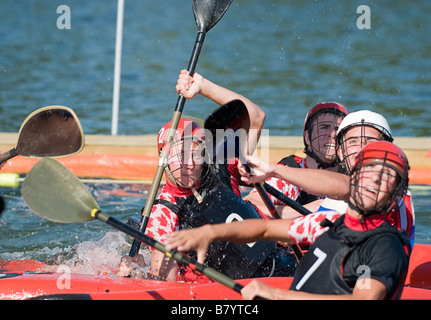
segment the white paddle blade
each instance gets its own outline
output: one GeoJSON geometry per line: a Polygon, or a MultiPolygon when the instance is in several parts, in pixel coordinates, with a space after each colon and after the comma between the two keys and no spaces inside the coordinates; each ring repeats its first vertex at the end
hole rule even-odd
{"type": "Polygon", "coordinates": [[[54,222],[67,223],[76,223],[94,220],[90,213],[95,209],[99,209],[97,202],[84,184],[80,181],[78,177],[71,172],[55,159],[48,158],[44,158],[37,163],[27,174],[21,188],[21,194],[29,207],[39,216],[54,222]]]}

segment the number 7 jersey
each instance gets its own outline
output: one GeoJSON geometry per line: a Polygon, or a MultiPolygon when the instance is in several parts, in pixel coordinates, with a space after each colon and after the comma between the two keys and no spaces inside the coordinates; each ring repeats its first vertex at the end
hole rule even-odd
{"type": "Polygon", "coordinates": [[[328,231],[319,236],[301,260],[296,270],[291,290],[320,294],[351,294],[359,279],[362,285],[367,285],[367,279],[374,279],[384,284],[387,290],[387,299],[396,299],[400,297],[408,267],[409,256],[411,251],[410,242],[406,235],[390,225],[388,222],[384,222],[377,227],[364,231],[354,230],[346,226],[345,221],[346,215],[342,215],[328,231]]]}

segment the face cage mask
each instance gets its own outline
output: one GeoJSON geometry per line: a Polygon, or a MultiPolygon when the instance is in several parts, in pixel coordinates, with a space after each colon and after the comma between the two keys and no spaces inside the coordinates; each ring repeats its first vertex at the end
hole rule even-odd
{"type": "MultiPolygon", "coordinates": [[[[172,141],[165,171],[169,178],[177,187],[185,189],[191,189],[193,190],[201,185],[201,181],[205,181],[205,178],[208,173],[208,170],[203,170],[204,165],[208,163],[206,154],[204,141],[199,136],[190,136],[186,137],[182,137],[181,139],[172,141]],[[186,177],[188,183],[181,182],[181,179],[175,178],[174,174],[182,171],[189,171],[197,175],[186,177]],[[199,165],[200,170],[197,169],[199,165]],[[199,170],[196,173],[195,170],[199,170]]],[[[184,178],[181,173],[181,178],[184,178]]],[[[186,172],[185,174],[190,174],[186,172]]]]}
{"type": "Polygon", "coordinates": [[[352,175],[350,187],[351,191],[353,190],[353,203],[350,197],[349,199],[348,206],[359,212],[364,217],[385,212],[389,212],[396,203],[400,197],[402,197],[406,191],[408,182],[406,178],[401,178],[397,172],[396,174],[396,178],[394,183],[396,186],[390,195],[385,203],[379,206],[378,203],[379,196],[384,192],[382,189],[382,183],[389,183],[381,177],[388,174],[384,172],[384,167],[393,168],[392,166],[384,162],[383,163],[383,167],[380,171],[376,172],[373,169],[371,173],[366,171],[368,167],[366,163],[356,167],[352,175]],[[378,184],[377,190],[372,189],[375,193],[375,204],[370,206],[365,207],[364,201],[368,196],[363,192],[369,188],[364,186],[359,182],[365,174],[378,174],[378,184]]]}
{"type": "Polygon", "coordinates": [[[321,148],[321,139],[329,134],[326,132],[321,132],[320,125],[327,123],[331,128],[335,122],[335,118],[344,116],[345,115],[338,112],[325,112],[315,115],[310,121],[310,125],[307,130],[309,139],[309,145],[305,147],[304,152],[306,154],[315,160],[318,164],[318,168],[325,169],[335,167],[337,164],[336,158],[337,158],[335,145],[334,150],[333,160],[329,162],[323,161],[319,156],[319,155],[324,158],[326,155],[320,152],[321,148]],[[334,121],[318,121],[318,117],[325,114],[330,114],[334,116],[334,121]],[[316,140],[317,142],[317,150],[312,146],[316,140]],[[312,138],[313,132],[317,132],[314,139],[312,138]]]}
{"type": "MultiPolygon", "coordinates": [[[[354,163],[354,159],[360,150],[365,146],[373,142],[377,141],[388,140],[385,135],[381,133],[379,138],[373,137],[369,137],[365,135],[365,127],[370,127],[374,128],[378,130],[375,126],[368,125],[363,122],[360,126],[361,126],[361,132],[360,136],[351,137],[346,140],[344,137],[345,133],[340,134],[341,138],[337,139],[337,143],[341,150],[343,156],[343,160],[338,162],[340,167],[341,167],[340,171],[346,174],[351,174],[352,170],[349,159],[351,159],[354,163]],[[349,151],[349,149],[354,146],[356,147],[354,151],[349,151]]],[[[349,130],[347,128],[346,132],[349,130]]]]}

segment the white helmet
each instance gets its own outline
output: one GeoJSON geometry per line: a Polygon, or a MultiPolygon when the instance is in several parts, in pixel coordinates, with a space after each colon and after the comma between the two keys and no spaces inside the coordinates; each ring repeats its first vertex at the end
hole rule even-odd
{"type": "Polygon", "coordinates": [[[360,110],[362,111],[352,112],[345,116],[340,125],[337,132],[337,141],[339,141],[343,133],[347,131],[349,128],[357,126],[368,126],[373,127],[382,133],[384,140],[391,141],[392,143],[393,139],[389,125],[386,119],[381,115],[377,113],[367,110],[360,110]]]}

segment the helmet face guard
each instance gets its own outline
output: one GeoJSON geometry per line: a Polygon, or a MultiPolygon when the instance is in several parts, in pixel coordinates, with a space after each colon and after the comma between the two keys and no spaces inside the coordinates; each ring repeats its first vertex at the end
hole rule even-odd
{"type": "Polygon", "coordinates": [[[366,110],[349,113],[343,120],[337,132],[337,148],[341,152],[342,156],[340,160],[340,164],[343,172],[350,174],[352,171],[352,167],[354,162],[354,158],[361,148],[373,142],[382,140],[392,142],[393,140],[389,125],[384,117],[377,113],[366,110]],[[356,134],[347,136],[347,133],[354,128],[360,128],[356,134]],[[366,128],[373,128],[379,132],[378,134],[370,134],[370,130],[366,128]]]}
{"type": "Polygon", "coordinates": [[[335,102],[325,102],[317,105],[310,110],[307,114],[304,123],[304,144],[305,146],[304,153],[316,160],[320,168],[325,168],[334,167],[336,164],[336,150],[335,139],[337,130],[342,118],[349,112],[341,105],[335,102]],[[308,142],[305,137],[307,134],[308,142]]]}
{"type": "Polygon", "coordinates": [[[204,142],[199,137],[193,136],[187,136],[189,137],[184,137],[179,140],[173,140],[170,146],[170,150],[165,171],[172,182],[179,187],[187,189],[190,188],[195,188],[199,187],[201,179],[203,178],[201,174],[203,166],[205,153],[204,148],[204,142]]]}
{"type": "Polygon", "coordinates": [[[309,144],[305,151],[306,154],[310,156],[318,162],[321,168],[333,167],[336,163],[336,142],[335,135],[338,125],[341,121],[340,115],[332,112],[328,112],[326,113],[321,113],[311,121],[309,130],[307,131],[309,144]]]}
{"type": "Polygon", "coordinates": [[[381,141],[369,144],[358,153],[351,177],[350,185],[351,191],[351,196],[349,201],[349,205],[365,216],[389,211],[392,207],[405,193],[408,187],[408,173],[409,167],[407,158],[401,149],[389,142],[381,141]]]}
{"type": "Polygon", "coordinates": [[[340,163],[345,173],[352,173],[354,160],[359,151],[362,148],[367,145],[374,142],[384,140],[384,137],[381,133],[376,136],[366,132],[371,131],[366,128],[372,128],[377,129],[373,126],[370,126],[364,123],[353,126],[356,128],[361,128],[358,130],[358,134],[347,136],[346,134],[350,127],[337,136],[337,149],[340,149],[342,156],[340,163]]]}
{"type": "Polygon", "coordinates": [[[159,132],[157,139],[159,154],[163,148],[169,153],[165,169],[168,179],[178,187],[186,189],[198,188],[202,179],[202,171],[203,165],[206,161],[205,158],[206,154],[205,149],[205,139],[203,131],[198,124],[190,120],[181,118],[171,143],[166,143],[170,122],[166,123],[159,132]]]}

